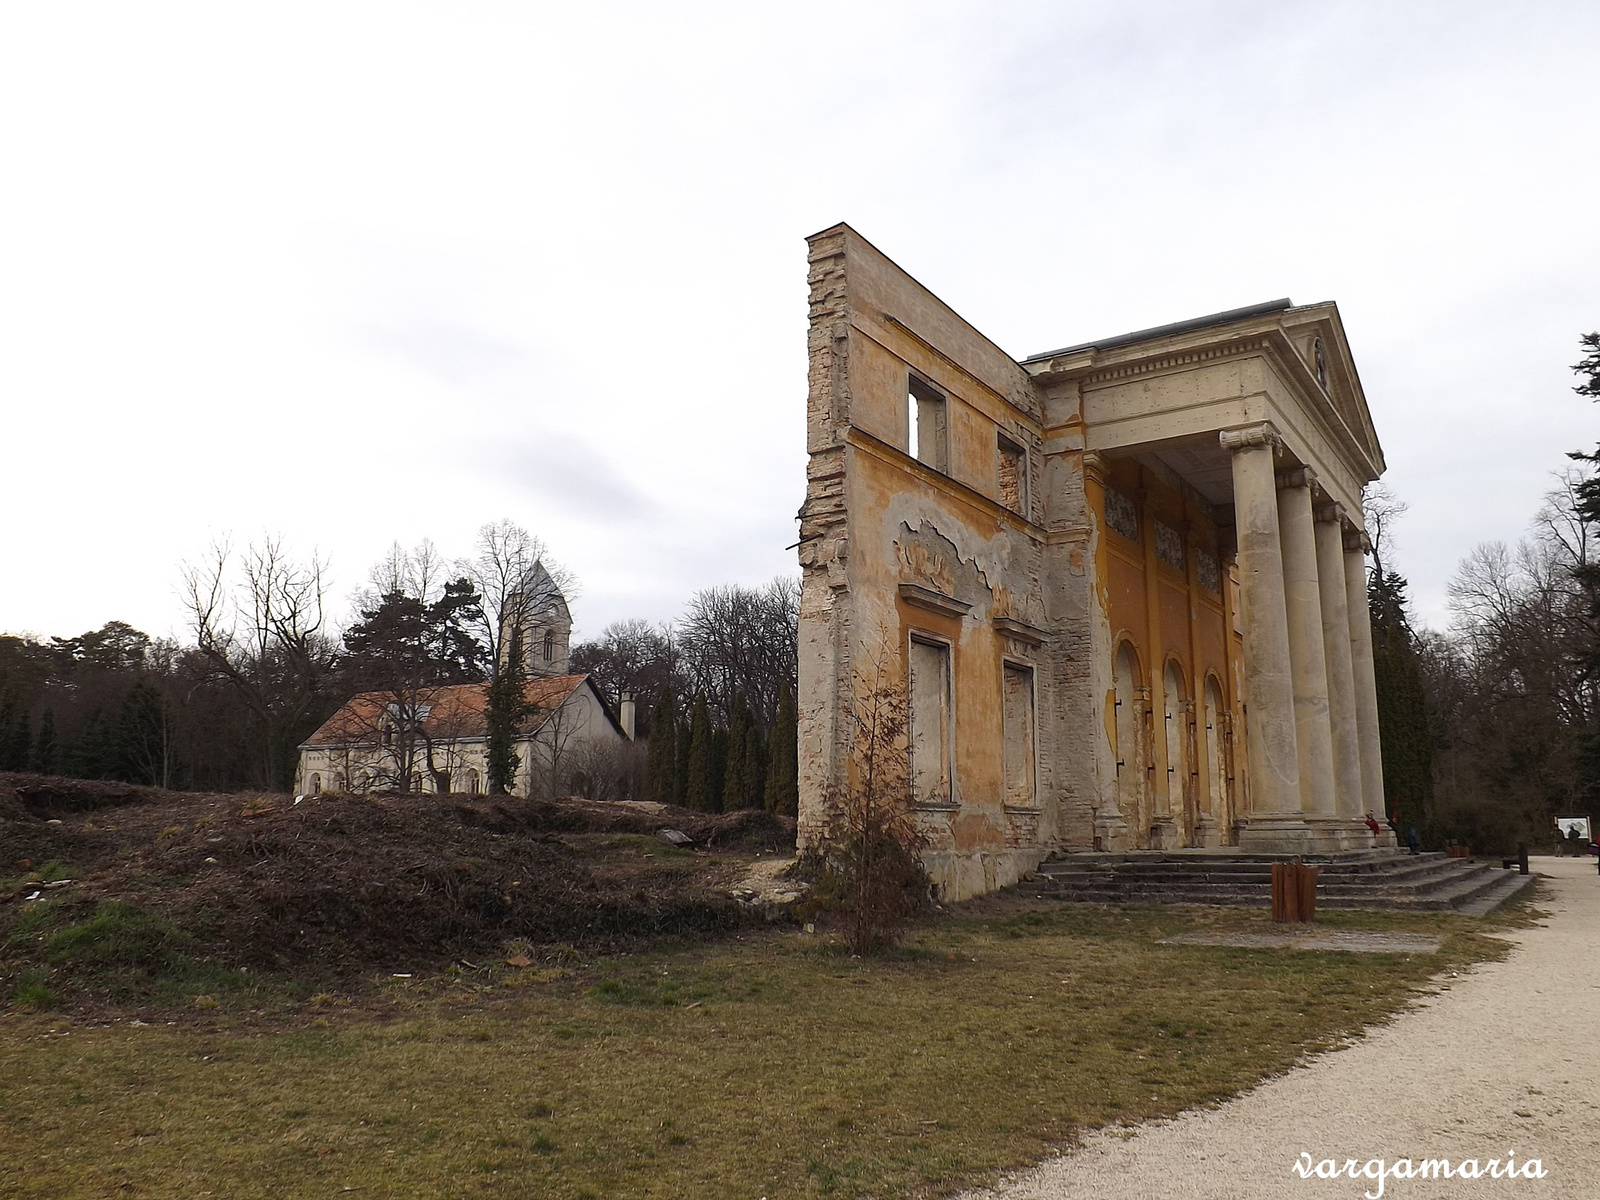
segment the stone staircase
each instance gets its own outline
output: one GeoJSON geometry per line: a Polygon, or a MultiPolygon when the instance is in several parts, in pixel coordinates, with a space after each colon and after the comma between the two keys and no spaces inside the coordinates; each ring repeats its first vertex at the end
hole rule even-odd
{"type": "MultiPolygon", "coordinates": [[[[1290,860],[1289,856],[1250,855],[1197,849],[1193,851],[1137,851],[1122,853],[1059,853],[1046,860],[1018,888],[1025,893],[1067,901],[1112,904],[1157,903],[1270,908],[1272,862],[1290,860]]],[[[1320,866],[1316,902],[1321,909],[1348,908],[1417,911],[1456,911],[1481,916],[1522,890],[1535,879],[1487,862],[1429,853],[1414,856],[1381,849],[1300,858],[1320,866]]]]}

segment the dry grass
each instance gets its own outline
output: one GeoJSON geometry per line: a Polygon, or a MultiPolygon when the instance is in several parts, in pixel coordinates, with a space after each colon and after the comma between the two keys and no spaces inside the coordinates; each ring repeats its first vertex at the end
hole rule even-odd
{"type": "Polygon", "coordinates": [[[252,1025],[249,1013],[189,1009],[182,1025],[87,1027],[51,1017],[13,1014],[0,1020],[0,1196],[36,1197],[165,1196],[270,1197],[351,1194],[356,1196],[695,1197],[885,1196],[937,1191],[1036,1159],[1090,1126],[1135,1121],[1221,1100],[1396,1011],[1436,972],[1504,949],[1467,918],[1338,916],[1338,924],[1445,933],[1441,955],[1415,958],[1156,945],[1158,937],[1205,926],[1261,927],[1262,915],[1200,910],[1049,908],[994,903],[916,931],[896,957],[852,961],[822,939],[788,932],[634,956],[390,982],[399,1016],[375,1017],[371,1002],[319,995],[296,1027],[252,1025]]]}

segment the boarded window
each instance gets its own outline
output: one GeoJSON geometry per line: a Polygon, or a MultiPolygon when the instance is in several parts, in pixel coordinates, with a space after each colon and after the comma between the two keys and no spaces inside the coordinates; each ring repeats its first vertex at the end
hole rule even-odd
{"type": "Polygon", "coordinates": [[[1003,673],[1003,724],[1005,799],[1007,805],[1030,808],[1036,806],[1035,747],[1035,719],[1033,681],[1033,669],[1006,662],[1003,673]]]}
{"type": "Polygon", "coordinates": [[[998,489],[1000,503],[1011,511],[1027,515],[1027,461],[1025,449],[1002,434],[998,438],[998,489]]]}
{"type": "Polygon", "coordinates": [[[912,375],[908,381],[908,418],[910,430],[910,453],[912,457],[941,472],[948,471],[946,399],[939,391],[912,375]]]}
{"type": "Polygon", "coordinates": [[[951,722],[950,651],[948,645],[914,638],[910,644],[910,705],[909,720],[910,760],[914,797],[919,803],[949,803],[951,799],[951,722]]]}
{"type": "Polygon", "coordinates": [[[1110,529],[1133,541],[1137,541],[1139,537],[1139,520],[1137,508],[1133,500],[1121,492],[1108,488],[1105,494],[1106,522],[1110,529]]]}

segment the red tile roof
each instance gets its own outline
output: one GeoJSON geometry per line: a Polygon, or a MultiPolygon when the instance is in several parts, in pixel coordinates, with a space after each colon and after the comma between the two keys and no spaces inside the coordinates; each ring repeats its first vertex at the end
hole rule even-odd
{"type": "MultiPolygon", "coordinates": [[[[305,746],[336,745],[378,741],[381,718],[391,705],[403,703],[418,709],[427,706],[428,714],[421,727],[431,738],[478,738],[486,735],[487,684],[468,684],[439,687],[408,695],[384,690],[355,695],[307,739],[305,746]]],[[[521,736],[532,736],[589,678],[584,674],[528,679],[524,685],[524,698],[532,710],[522,723],[521,736]]]]}

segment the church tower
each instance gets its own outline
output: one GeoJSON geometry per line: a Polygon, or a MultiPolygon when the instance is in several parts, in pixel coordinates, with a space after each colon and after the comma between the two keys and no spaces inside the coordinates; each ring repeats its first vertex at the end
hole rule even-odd
{"type": "Polygon", "coordinates": [[[572,622],[567,602],[558,585],[541,564],[536,564],[527,581],[525,594],[528,611],[523,620],[522,640],[525,674],[530,677],[562,676],[570,673],[570,635],[572,622]]]}

